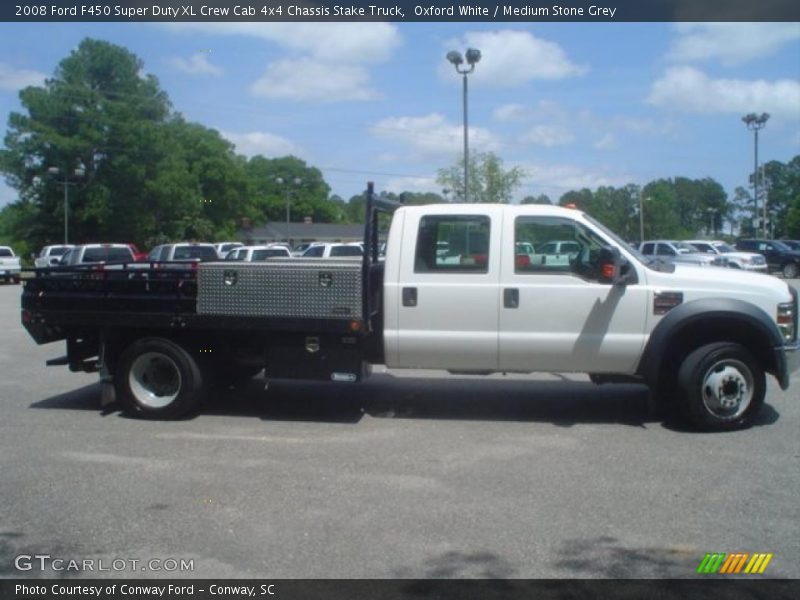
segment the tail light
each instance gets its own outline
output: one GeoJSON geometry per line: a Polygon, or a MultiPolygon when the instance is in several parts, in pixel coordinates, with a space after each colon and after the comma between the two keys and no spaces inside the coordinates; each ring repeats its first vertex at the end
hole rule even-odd
{"type": "Polygon", "coordinates": [[[515,257],[515,267],[518,269],[524,269],[530,267],[531,263],[530,255],[526,254],[517,254],[515,257]]]}

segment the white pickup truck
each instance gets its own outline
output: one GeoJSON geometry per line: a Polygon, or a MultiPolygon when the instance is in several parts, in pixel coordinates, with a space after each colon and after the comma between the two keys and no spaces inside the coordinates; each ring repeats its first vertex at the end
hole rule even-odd
{"type": "Polygon", "coordinates": [[[15,283],[20,283],[21,269],[20,258],[16,256],[12,248],[5,246],[0,246],[0,279],[7,283],[12,281],[15,283]]]}
{"type": "Polygon", "coordinates": [[[174,418],[196,408],[217,376],[246,378],[265,369],[267,378],[321,379],[336,382],[357,382],[367,375],[370,363],[396,368],[434,368],[460,373],[519,372],[587,372],[596,383],[640,382],[650,387],[654,398],[680,407],[688,420],[701,429],[724,430],[749,425],[764,404],[767,372],[786,390],[798,365],[798,292],[779,279],[747,272],[650,262],[589,216],[574,209],[536,205],[445,204],[403,207],[379,199],[370,191],[367,206],[366,251],[362,261],[291,259],[261,263],[200,263],[197,269],[180,271],[142,270],[75,273],[71,287],[43,272],[27,282],[22,300],[22,322],[39,344],[66,338],[67,354],[49,364],[68,364],[72,370],[99,371],[109,398],[113,393],[128,413],[151,418],[174,418]],[[540,247],[550,241],[576,244],[569,261],[535,262],[516,248],[540,247]],[[386,245],[385,262],[378,259],[380,211],[394,211],[386,245]],[[70,301],[69,294],[81,295],[81,303],[70,301]]]}

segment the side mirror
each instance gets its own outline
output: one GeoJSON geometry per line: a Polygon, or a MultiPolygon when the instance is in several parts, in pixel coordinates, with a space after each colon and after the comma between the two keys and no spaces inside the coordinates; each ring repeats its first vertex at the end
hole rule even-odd
{"type": "Polygon", "coordinates": [[[605,246],[599,250],[599,282],[614,285],[625,285],[627,282],[627,276],[622,275],[622,268],[624,261],[618,248],[613,246],[605,246]]]}

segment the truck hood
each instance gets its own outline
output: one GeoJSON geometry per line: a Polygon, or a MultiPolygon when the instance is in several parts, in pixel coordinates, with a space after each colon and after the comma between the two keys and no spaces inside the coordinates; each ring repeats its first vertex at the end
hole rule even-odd
{"type": "Polygon", "coordinates": [[[787,283],[771,275],[718,267],[705,267],[676,263],[674,272],[647,271],[648,282],[652,287],[667,290],[683,291],[687,300],[709,297],[736,298],[760,305],[768,298],[768,304],[763,307],[769,314],[773,314],[778,303],[791,301],[791,294],[787,283]]]}

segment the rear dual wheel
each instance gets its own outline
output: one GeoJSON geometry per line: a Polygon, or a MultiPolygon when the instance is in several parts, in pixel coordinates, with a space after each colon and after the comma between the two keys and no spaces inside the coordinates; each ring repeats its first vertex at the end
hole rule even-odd
{"type": "Polygon", "coordinates": [[[184,416],[197,408],[204,395],[205,390],[203,377],[196,361],[190,353],[177,343],[164,338],[153,337],[136,340],[121,354],[114,377],[116,395],[126,413],[139,417],[155,419],[174,419],[184,416]]]}

